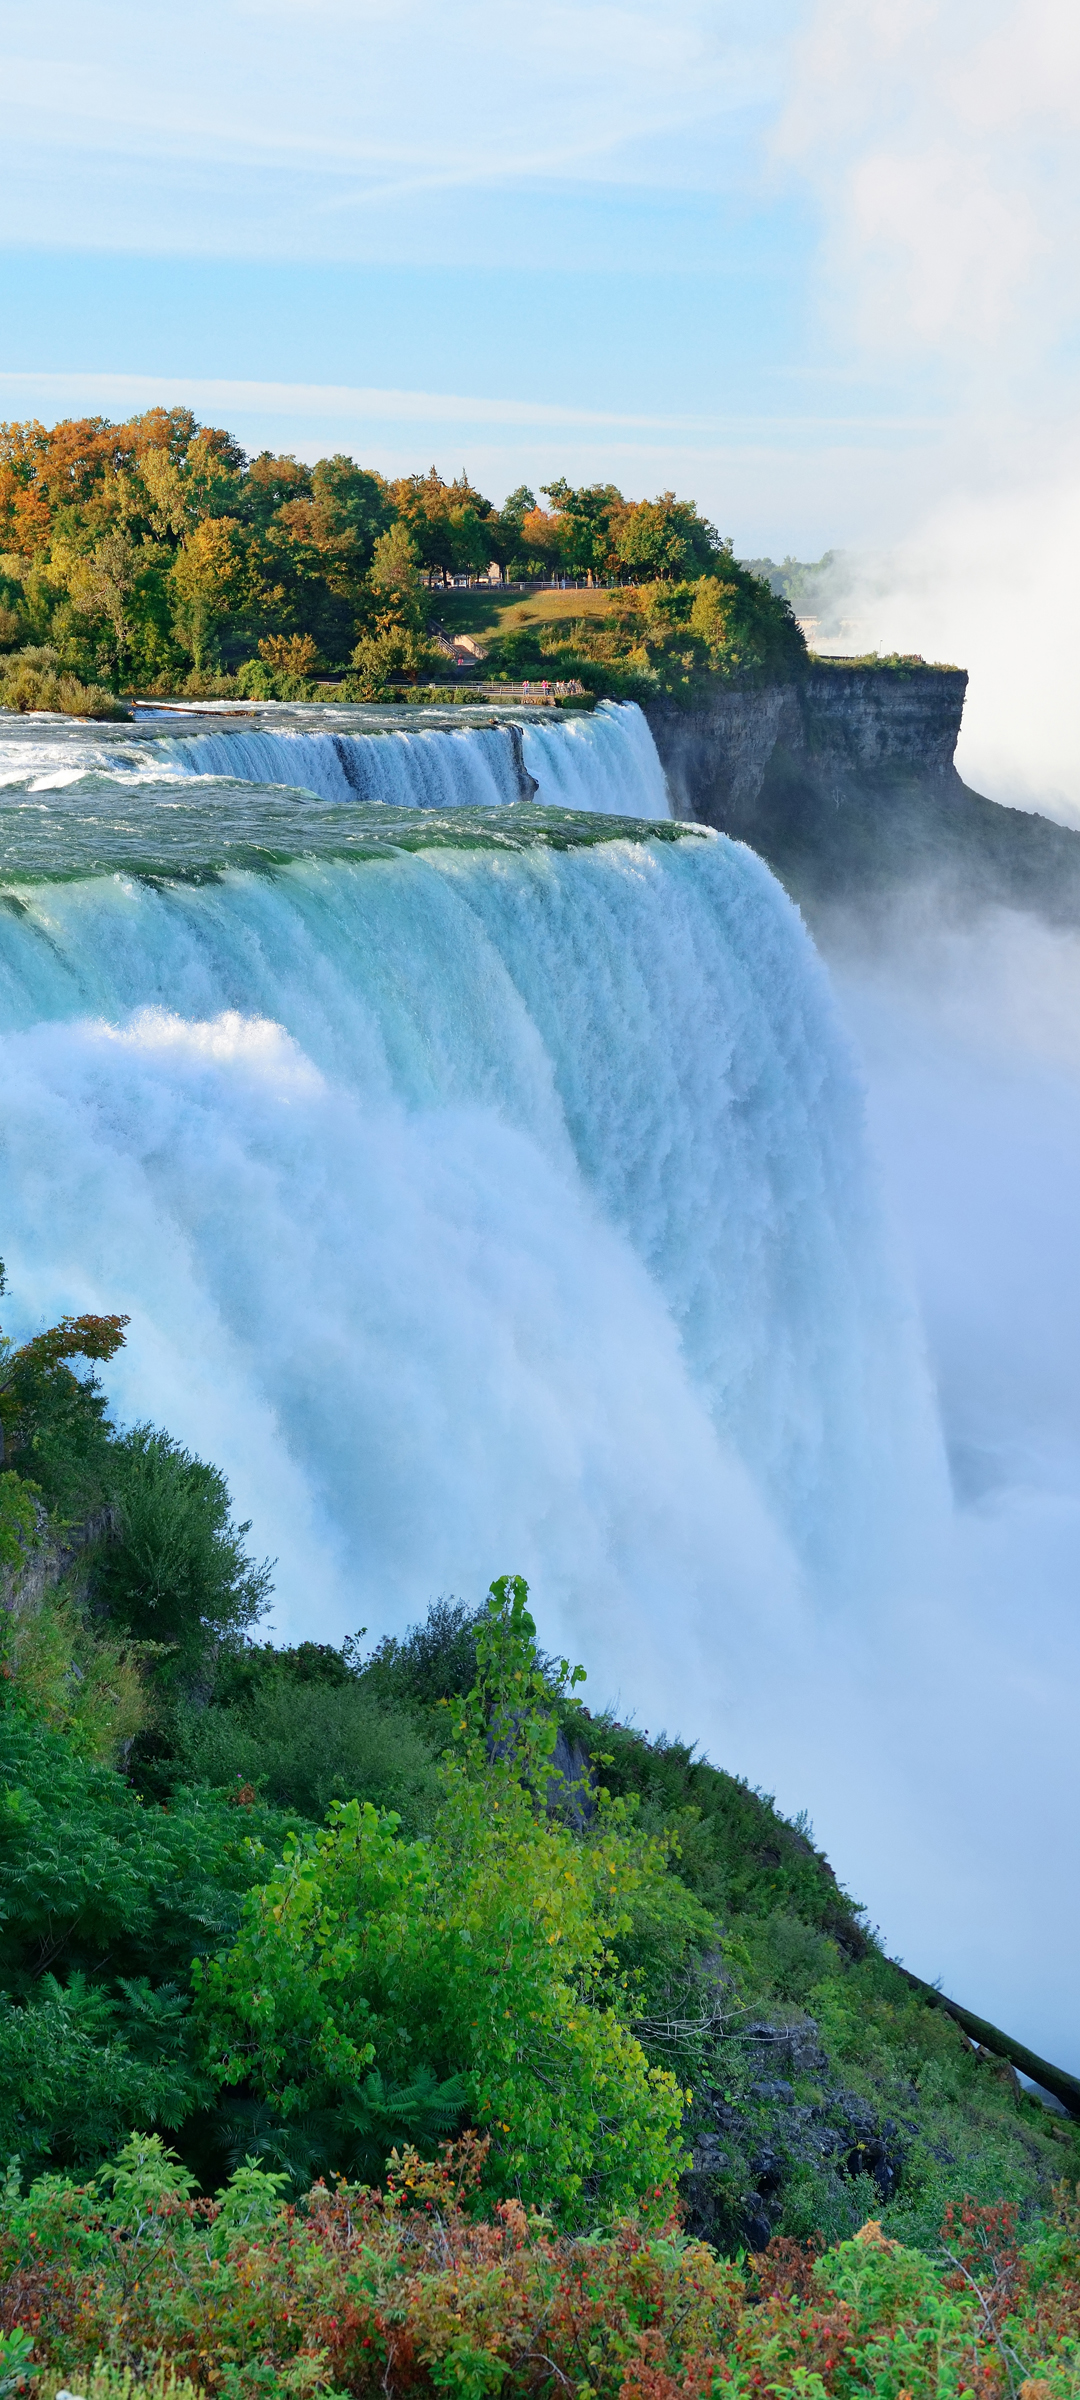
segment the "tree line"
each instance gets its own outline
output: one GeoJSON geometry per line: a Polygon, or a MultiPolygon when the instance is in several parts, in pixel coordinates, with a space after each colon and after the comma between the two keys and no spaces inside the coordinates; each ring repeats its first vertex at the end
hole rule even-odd
{"type": "Polygon", "coordinates": [[[429,628],[437,593],[461,579],[544,580],[689,591],[705,581],[750,596],[757,611],[791,613],[743,569],[697,506],[670,493],[634,502],[608,482],[577,488],[557,477],[537,495],[522,485],[497,509],[463,474],[447,482],[436,469],[391,480],[341,454],[309,464],[265,451],[249,459],[228,430],[201,425],[189,409],[158,407],[118,425],[100,417],[0,425],[0,651],[23,658],[31,678],[46,671],[117,690],[175,690],[206,675],[245,673],[253,697],[269,696],[287,680],[355,669],[359,696],[431,671],[429,628]]]}

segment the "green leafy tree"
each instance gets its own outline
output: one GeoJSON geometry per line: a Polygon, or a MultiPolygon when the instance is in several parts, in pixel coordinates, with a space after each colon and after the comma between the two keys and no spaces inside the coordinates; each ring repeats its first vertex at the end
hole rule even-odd
{"type": "Polygon", "coordinates": [[[572,488],[565,478],[559,478],[542,488],[558,512],[558,534],[561,557],[569,572],[576,576],[585,575],[589,581],[599,580],[614,568],[615,561],[614,524],[625,506],[620,492],[614,485],[598,483],[585,487],[572,488]]]}
{"type": "Polygon", "coordinates": [[[385,482],[379,474],[358,467],[352,459],[340,453],[317,462],[312,474],[312,496],[317,510],[321,511],[330,537],[347,550],[353,571],[361,574],[369,569],[378,539],[392,525],[393,517],[385,482]]]}
{"type": "Polygon", "coordinates": [[[666,2210],[682,2160],[677,2137],[684,2098],[670,2073],[650,2067],[631,2029],[631,2001],[614,1946],[641,1892],[666,1874],[666,1848],[634,1833],[623,1811],[600,1808],[588,1838],[574,1835],[550,1804],[559,1781],[553,1701],[571,1680],[564,1661],[553,1686],[536,1662],[535,1631],[521,1578],[498,1580],[477,1637],[478,1681],[452,1720],[457,1752],[443,1770],[445,1796],[429,1841],[403,1842],[396,1817],[355,1801],[333,1809],[324,1831],[294,1838],[268,1887],[250,1897],[234,1949],[198,1971],[199,2005],[208,2070],[222,2087],[245,2086],[269,2101],[281,2121],[336,2120],[342,2164],[371,2148],[380,2107],[385,2127],[396,2093],[400,2110],[453,2098],[491,2138],[488,2175],[496,2188],[550,2204],[569,2222],[639,2204],[666,2210]]]}
{"type": "Polygon", "coordinates": [[[265,581],[257,552],[251,547],[241,520],[235,516],[203,516],[180,548],[171,571],[177,632],[184,641],[197,669],[205,664],[223,627],[231,620],[259,618],[283,596],[280,587],[270,587],[265,581]]]}
{"type": "Polygon", "coordinates": [[[215,1643],[243,1632],[264,1612],[271,1583],[270,1563],[255,1565],[242,1546],[250,1524],[233,1524],[227,1485],[219,1470],[193,1456],[169,1436],[143,1424],[113,1443],[110,1452],[110,1477],[120,1536],[105,1546],[95,1573],[95,1602],[133,1638],[167,1646],[161,1675],[166,1684],[185,1687],[204,1674],[215,1643]]]}
{"type": "Polygon", "coordinates": [[[414,536],[404,521],[399,519],[374,542],[369,578],[373,591],[380,596],[383,606],[393,610],[399,623],[417,623],[419,616],[419,576],[420,552],[414,536]]]}
{"type": "Polygon", "coordinates": [[[714,527],[701,517],[693,503],[681,503],[670,490],[654,500],[630,504],[616,517],[613,528],[613,554],[620,575],[631,580],[686,580],[713,570],[722,547],[714,527]]]}
{"type": "Polygon", "coordinates": [[[403,477],[389,486],[389,497],[398,517],[406,524],[415,543],[422,573],[429,583],[448,580],[456,573],[475,571],[487,564],[492,554],[489,546],[494,515],[491,505],[464,474],[447,484],[433,465],[427,476],[403,477]]]}
{"type": "MultiPolygon", "coordinates": [[[[99,1421],[103,1411],[96,1384],[80,1384],[66,1363],[75,1356],[102,1363],[110,1360],[124,1343],[128,1316],[86,1314],[61,1318],[57,1324],[18,1346],[0,1332],[0,1467],[7,1453],[37,1455],[42,1427],[72,1409],[99,1421]]],[[[4,1264],[0,1259],[0,1297],[7,1291],[4,1264]]]]}

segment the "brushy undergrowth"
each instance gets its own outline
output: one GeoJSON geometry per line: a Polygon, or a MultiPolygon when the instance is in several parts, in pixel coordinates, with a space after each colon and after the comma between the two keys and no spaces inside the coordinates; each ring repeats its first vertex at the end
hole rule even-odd
{"type": "Polygon", "coordinates": [[[0,709],[21,713],[47,712],[94,720],[128,719],[131,710],[109,690],[96,682],[88,682],[62,665],[58,652],[47,646],[28,646],[20,652],[0,660],[0,709]]]}
{"type": "Polygon", "coordinates": [[[730,2263],[682,2232],[676,2217],[658,2226],[627,2215],[608,2233],[560,2234],[544,2216],[509,2198],[488,2209],[478,2204],[484,2145],[470,2136],[428,2163],[412,2151],[393,2158],[385,2189],[317,2184],[299,2205],[284,2205],[277,2180],[249,2161],[214,2203],[192,2197],[191,2179],[158,2140],[135,2140],[87,2187],[41,2179],[25,2198],[9,2187],[0,2218],[0,2311],[15,2335],[6,2359],[12,2383],[33,2362],[44,2400],[66,2386],[94,2400],[169,2400],[178,2384],[234,2400],[263,2394],[524,2396],[573,2393],[580,2400],[656,2400],[792,2393],[802,2400],[941,2400],[963,2392],[1030,2400],[1073,2400],[1080,2387],[1080,2197],[1061,2187],[1052,2219],[1032,2242],[1018,2243],[1014,2211],[968,2205],[949,2212],[932,2257],[889,2240],[874,2220],[833,2248],[783,2239],[730,2263]]]}

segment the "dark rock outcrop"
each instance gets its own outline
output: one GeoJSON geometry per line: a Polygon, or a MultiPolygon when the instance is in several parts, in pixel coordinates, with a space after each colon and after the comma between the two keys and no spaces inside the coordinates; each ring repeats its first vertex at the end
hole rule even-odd
{"type": "Polygon", "coordinates": [[[723,2082],[700,2075],[685,2127],[693,2162],[681,2185],[690,2232],[723,2248],[763,2249],[779,2225],[788,2196],[795,2186],[812,2187],[817,2204],[830,2216],[865,2209],[870,2184],[883,2204],[901,2188],[905,2159],[918,2126],[882,2116],[865,2097],[849,2089],[831,2067],[812,2017],[789,2022],[759,2021],[728,2037],[723,2082]]]}
{"type": "Polygon", "coordinates": [[[44,1508],[38,1504],[35,1508],[39,1535],[24,1564],[19,1569],[0,1568],[0,1607],[15,1616],[31,1616],[39,1609],[46,1592],[55,1586],[96,1543],[117,1539],[119,1532],[119,1511],[108,1504],[78,1524],[71,1525],[58,1532],[51,1528],[44,1508]]]}
{"type": "Polygon", "coordinates": [[[918,665],[870,666],[839,664],[815,665],[800,683],[756,689],[720,688],[704,705],[688,710],[666,702],[648,703],[645,710],[666,773],[675,816],[708,824],[750,844],[808,909],[931,883],[952,906],[1019,906],[1059,923],[1080,924],[1080,834],[1036,815],[1001,806],[965,786],[953,763],[968,679],[962,670],[918,665]]]}

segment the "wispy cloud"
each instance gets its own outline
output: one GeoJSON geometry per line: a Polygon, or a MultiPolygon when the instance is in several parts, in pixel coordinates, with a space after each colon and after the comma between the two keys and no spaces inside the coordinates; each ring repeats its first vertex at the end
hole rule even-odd
{"type": "Polygon", "coordinates": [[[583,409],[570,404],[342,385],[81,372],[74,368],[67,372],[0,371],[0,388],[17,406],[20,394],[53,395],[57,407],[145,408],[175,401],[201,411],[236,410],[296,418],[355,419],[358,424],[573,429],[655,432],[680,436],[788,432],[811,426],[816,430],[930,431],[935,425],[933,418],[848,416],[654,415],[583,409]]]}
{"type": "Polygon", "coordinates": [[[91,21],[74,0],[57,0],[42,48],[29,41],[25,11],[7,0],[0,21],[8,20],[3,114],[46,151],[99,150],[145,159],[163,142],[177,155],[231,162],[241,157],[341,170],[511,177],[596,172],[617,148],[644,164],[649,140],[680,130],[691,133],[776,89],[775,53],[769,37],[791,0],[769,0],[755,13],[741,0],[670,0],[662,13],[635,0],[578,0],[572,11],[559,0],[462,1],[451,13],[431,0],[402,0],[393,10],[355,5],[263,5],[261,0],[191,0],[180,45],[170,22],[134,8],[133,0],[102,0],[91,21]]]}

